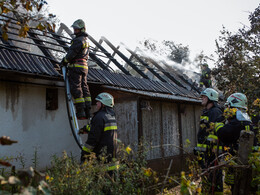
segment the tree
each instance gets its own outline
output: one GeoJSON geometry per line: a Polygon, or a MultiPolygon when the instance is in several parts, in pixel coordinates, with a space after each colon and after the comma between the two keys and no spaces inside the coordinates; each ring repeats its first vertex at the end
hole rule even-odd
{"type": "Polygon", "coordinates": [[[202,50],[199,54],[197,54],[193,62],[195,64],[197,64],[197,66],[200,66],[201,64],[208,63],[208,61],[213,61],[214,63],[213,55],[208,56],[205,54],[204,53],[202,50]]]}
{"type": "Polygon", "coordinates": [[[165,40],[161,42],[163,43],[158,43],[158,41],[147,39],[140,43],[145,47],[145,48],[159,55],[167,57],[168,59],[173,61],[179,64],[187,62],[189,62],[189,55],[190,53],[189,48],[188,46],[184,46],[181,44],[177,44],[172,41],[167,41],[165,40]]]}
{"type": "Polygon", "coordinates": [[[260,96],[260,74],[260,35],[260,4],[254,12],[249,14],[250,27],[246,27],[244,26],[235,33],[230,32],[224,27],[218,40],[216,41],[218,58],[216,65],[217,67],[213,70],[213,74],[217,82],[217,87],[224,92],[226,97],[235,92],[241,92],[246,94],[251,104],[256,98],[260,96]]]}
{"type": "Polygon", "coordinates": [[[2,36],[7,41],[8,37],[9,28],[13,28],[10,26],[17,25],[19,28],[19,36],[22,37],[26,37],[27,33],[30,29],[31,28],[35,28],[42,31],[46,31],[48,30],[52,31],[55,29],[55,25],[53,22],[53,20],[56,16],[52,14],[45,14],[46,12],[45,5],[48,3],[44,0],[2,0],[0,3],[0,15],[2,19],[3,23],[1,24],[2,36]],[[17,21],[16,23],[11,19],[15,19],[17,21]]]}
{"type": "Polygon", "coordinates": [[[189,48],[188,46],[184,46],[181,44],[176,44],[172,41],[163,41],[164,46],[165,45],[168,52],[169,53],[166,53],[168,58],[173,61],[180,64],[184,61],[184,62],[188,62],[189,60],[189,55],[190,53],[189,48]]]}

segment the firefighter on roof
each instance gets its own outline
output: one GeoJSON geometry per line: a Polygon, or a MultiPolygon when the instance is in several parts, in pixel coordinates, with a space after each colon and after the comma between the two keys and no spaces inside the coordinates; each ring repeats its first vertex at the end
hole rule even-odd
{"type": "Polygon", "coordinates": [[[85,119],[90,117],[91,101],[91,97],[87,83],[88,66],[87,63],[89,51],[89,45],[87,41],[87,35],[85,32],[85,24],[83,20],[80,19],[75,21],[72,25],[76,37],[73,39],[66,56],[63,59],[61,63],[68,66],[68,73],[71,93],[74,99],[75,106],[76,110],[76,114],[78,119],[85,119]]]}
{"type": "Polygon", "coordinates": [[[207,89],[208,88],[212,87],[211,75],[211,71],[209,67],[208,68],[208,64],[204,63],[206,64],[202,64],[201,67],[201,69],[202,73],[201,71],[200,85],[201,89],[204,85],[207,89]]]}

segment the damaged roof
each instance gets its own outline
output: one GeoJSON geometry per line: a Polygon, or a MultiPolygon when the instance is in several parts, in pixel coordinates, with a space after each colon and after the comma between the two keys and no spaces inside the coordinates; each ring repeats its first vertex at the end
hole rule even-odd
{"type": "MultiPolygon", "coordinates": [[[[188,81],[183,82],[183,78],[176,75],[172,75],[168,76],[167,80],[162,80],[156,73],[152,73],[160,79],[154,80],[149,78],[142,69],[132,62],[106,39],[105,42],[113,49],[114,53],[113,55],[105,49],[102,45],[89,35],[89,39],[96,47],[90,51],[90,60],[100,67],[96,68],[89,68],[88,82],[96,83],[110,87],[114,87],[115,89],[127,91],[131,93],[138,93],[141,95],[148,95],[149,93],[156,94],[156,97],[160,97],[160,93],[163,97],[160,98],[174,99],[173,96],[186,97],[185,101],[189,101],[198,99],[199,95],[198,91],[194,85],[188,81]],[[113,56],[117,54],[141,76],[139,77],[133,76],[129,71],[125,69],[123,65],[117,61],[113,56]],[[121,73],[115,73],[110,67],[109,63],[105,63],[101,58],[105,56],[116,65],[121,73]],[[102,52],[102,57],[97,51],[102,52]]],[[[1,38],[0,49],[0,70],[5,71],[6,70],[21,73],[23,73],[40,76],[46,76],[62,80],[62,75],[56,70],[57,64],[59,60],[52,55],[52,52],[64,54],[68,48],[68,38],[54,33],[49,33],[48,39],[53,39],[55,47],[49,46],[51,41],[47,41],[45,36],[35,31],[31,31],[28,36],[28,40],[33,37],[31,43],[25,42],[25,44],[31,44],[39,48],[41,54],[28,51],[26,51],[15,45],[16,40],[21,38],[11,39],[6,41],[1,38]],[[42,39],[43,36],[46,39],[42,39]]],[[[142,64],[149,70],[153,72],[146,64],[142,64]]]]}
{"type": "Polygon", "coordinates": [[[0,46],[0,69],[10,70],[15,71],[29,73],[40,75],[44,75],[56,77],[60,77],[61,76],[54,68],[52,61],[44,57],[42,57],[38,55],[33,55],[25,52],[19,51],[15,51],[10,48],[3,48],[3,46],[0,46]]]}

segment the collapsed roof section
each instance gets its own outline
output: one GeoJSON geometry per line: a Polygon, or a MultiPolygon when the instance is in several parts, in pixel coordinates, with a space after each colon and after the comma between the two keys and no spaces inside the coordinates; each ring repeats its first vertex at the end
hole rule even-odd
{"type": "MultiPolygon", "coordinates": [[[[127,47],[126,49],[131,56],[128,57],[116,47],[106,38],[102,37],[98,43],[90,34],[88,37],[90,41],[89,68],[88,82],[92,82],[107,86],[114,87],[120,90],[145,92],[144,94],[154,93],[159,94],[163,94],[169,96],[176,96],[187,97],[197,99],[199,95],[199,91],[195,84],[190,81],[187,77],[177,72],[166,72],[159,63],[152,59],[147,57],[141,56],[127,47]],[[123,64],[127,64],[132,69],[126,69],[123,64]],[[113,52],[108,52],[109,48],[113,52]],[[134,57],[135,61],[132,60],[134,57]]],[[[7,70],[16,72],[48,77],[62,79],[59,70],[59,62],[66,53],[73,35],[71,31],[63,24],[60,25],[60,29],[56,33],[52,32],[42,32],[36,29],[29,29],[27,38],[20,39],[18,35],[17,19],[6,16],[1,16],[0,21],[2,23],[8,20],[12,22],[8,32],[8,39],[7,41],[0,37],[0,70],[4,71],[7,70]]]]}

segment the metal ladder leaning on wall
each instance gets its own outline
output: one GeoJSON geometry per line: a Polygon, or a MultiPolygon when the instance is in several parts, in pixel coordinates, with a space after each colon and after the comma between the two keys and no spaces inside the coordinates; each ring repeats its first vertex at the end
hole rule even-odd
{"type": "Polygon", "coordinates": [[[67,112],[72,133],[78,146],[82,149],[82,140],[79,134],[79,127],[77,119],[74,105],[71,93],[70,92],[69,80],[68,79],[67,70],[66,66],[63,66],[62,69],[63,76],[65,84],[66,102],[67,108],[67,112]]]}

